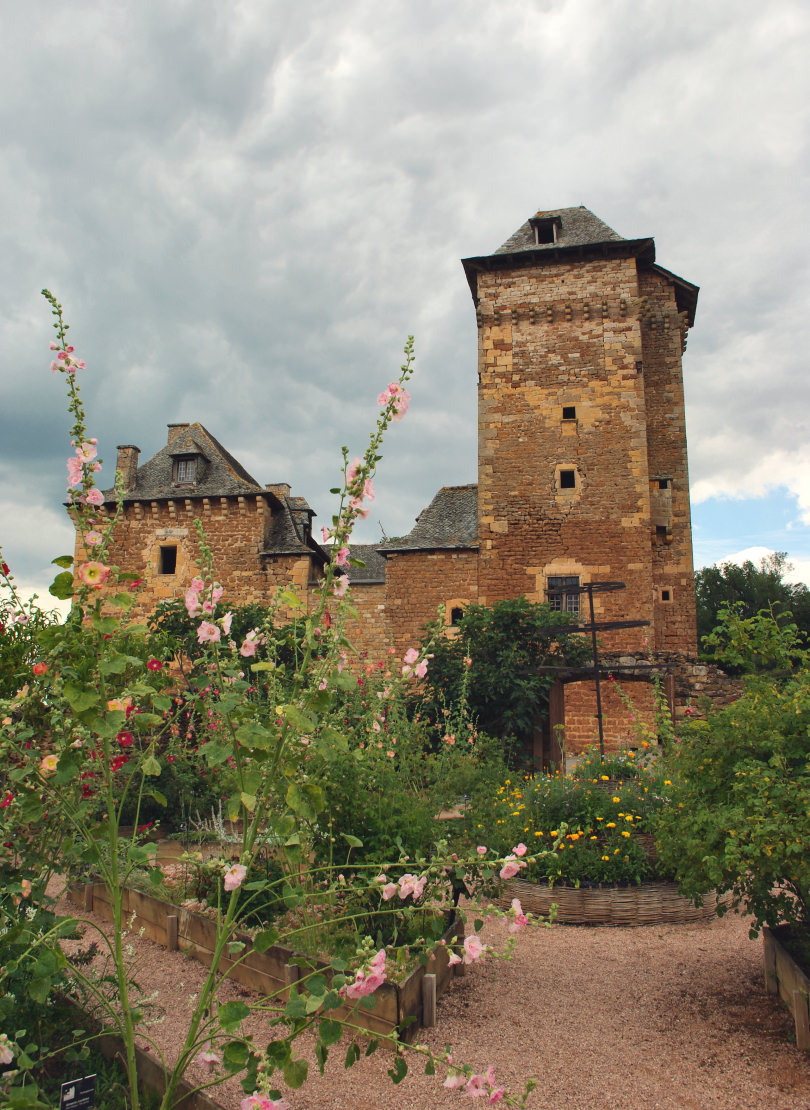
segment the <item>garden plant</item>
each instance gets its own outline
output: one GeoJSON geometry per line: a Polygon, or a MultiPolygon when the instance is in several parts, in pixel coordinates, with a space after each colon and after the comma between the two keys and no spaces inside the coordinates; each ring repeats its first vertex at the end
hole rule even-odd
{"type": "MultiPolygon", "coordinates": [[[[6,652],[10,627],[15,671],[1,706],[0,758],[6,775],[0,808],[0,1089],[4,1106],[33,1107],[53,1105],[41,1078],[57,1052],[74,1056],[77,1069],[94,1033],[79,1020],[65,1045],[65,1028],[39,1020],[65,994],[99,1011],[124,1041],[128,1106],[144,1106],[138,1084],[134,1038],[142,1035],[159,1051],[129,967],[122,892],[135,875],[157,891],[165,881],[144,826],[171,802],[183,812],[184,778],[202,769],[234,832],[236,858],[212,858],[201,870],[217,929],[216,947],[176,1061],[166,1062],[161,1110],[174,1106],[179,1081],[193,1060],[210,1067],[212,1086],[231,1073],[242,1075],[243,1109],[280,1110],[288,1105],[285,1094],[306,1082],[308,1067],[295,1042],[306,1033],[314,1037],[320,1068],[345,1032],[347,1068],[361,1056],[357,1021],[336,1015],[341,1006],[374,1007],[374,995],[406,943],[424,960],[436,939],[424,908],[451,906],[460,883],[471,889],[511,874],[525,848],[501,838],[505,851],[452,851],[428,817],[415,828],[407,805],[392,839],[372,813],[356,824],[349,792],[374,779],[379,792],[393,790],[391,768],[409,768],[413,798],[423,786],[414,770],[421,757],[402,708],[405,689],[428,673],[430,651],[415,647],[386,661],[366,706],[343,625],[349,608],[349,541],[354,523],[368,512],[383,434],[408,408],[413,351],[409,340],[400,376],[378,396],[379,415],[365,454],[351,461],[345,448],[337,509],[324,536],[332,554],[313,606],[288,589],[241,628],[218,581],[202,528],[198,525],[198,573],[188,585],[183,607],[194,626],[193,650],[176,659],[166,624],[182,614],[178,606],[152,628],[129,619],[142,580],[107,561],[122,504],[119,474],[117,510],[108,511],[96,481],[99,444],[89,433],[77,380],[87,371],[70,342],[60,303],[45,290],[54,318],[53,371],[65,380],[72,422],[68,476],[69,510],[78,532],[77,556],[59,556],[52,595],[73,601],[67,620],[59,624],[20,600],[10,569],[2,563],[5,598],[0,650],[6,652]],[[341,943],[327,975],[310,970],[286,996],[259,999],[270,1039],[261,1045],[239,1031],[252,1006],[246,1001],[218,1002],[224,957],[239,961],[245,950],[236,930],[251,922],[257,952],[318,927],[334,927],[341,943]],[[60,941],[74,934],[82,919],[54,917],[48,888],[55,875],[101,881],[113,910],[110,930],[89,934],[111,970],[100,980],[85,954],[69,956],[60,941]],[[286,915],[256,927],[257,909],[282,902],[286,915]],[[273,867],[268,866],[267,845],[274,845],[273,867]]],[[[491,1067],[479,1072],[414,1045],[425,1069],[459,1092],[524,1106],[531,1084],[518,1096],[503,1090],[491,1067]]],[[[450,960],[472,962],[484,955],[485,945],[468,928],[463,949],[450,960]]],[[[405,1047],[393,1033],[395,1053],[389,1073],[396,1083],[407,1073],[405,1047]]],[[[517,904],[511,909],[515,929],[527,921],[517,904]]]]}

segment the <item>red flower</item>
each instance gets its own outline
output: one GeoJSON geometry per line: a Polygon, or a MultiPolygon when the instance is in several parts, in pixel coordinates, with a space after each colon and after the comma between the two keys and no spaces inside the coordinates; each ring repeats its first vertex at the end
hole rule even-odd
{"type": "Polygon", "coordinates": [[[43,662],[35,663],[32,669],[34,675],[38,676],[47,673],[49,668],[47,664],[43,662]]]}
{"type": "Polygon", "coordinates": [[[5,808],[9,806],[13,800],[14,794],[10,791],[8,789],[0,802],[0,808],[5,808]]]}
{"type": "Polygon", "coordinates": [[[127,731],[122,731],[117,734],[117,739],[120,745],[124,747],[132,746],[133,742],[133,737],[131,733],[127,731]]]}
{"type": "Polygon", "coordinates": [[[111,760],[110,767],[113,772],[117,771],[120,767],[129,762],[129,756],[125,754],[122,754],[115,757],[111,760]]]}
{"type": "Polygon", "coordinates": [[[147,664],[147,668],[151,671],[157,672],[163,669],[163,663],[159,660],[155,658],[150,658],[147,664]]]}
{"type": "Polygon", "coordinates": [[[2,564],[2,571],[4,576],[8,577],[10,573],[10,569],[8,565],[4,561],[2,564]]]}

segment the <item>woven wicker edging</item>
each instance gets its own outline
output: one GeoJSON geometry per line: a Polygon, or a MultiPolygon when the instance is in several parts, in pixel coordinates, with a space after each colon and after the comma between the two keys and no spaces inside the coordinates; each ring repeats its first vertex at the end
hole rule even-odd
{"type": "MultiPolygon", "coordinates": [[[[398,1028],[402,1040],[412,1041],[420,1027],[432,1027],[436,1020],[436,1001],[452,979],[466,971],[464,964],[451,965],[449,959],[452,948],[464,943],[464,923],[457,920],[448,926],[442,943],[435,947],[426,966],[417,966],[402,983],[385,982],[375,993],[376,1005],[372,1011],[345,1006],[329,1014],[337,1019],[349,1019],[373,1033],[389,1034],[398,1028]]],[[[209,967],[216,942],[216,924],[209,918],[131,888],[123,888],[122,906],[125,916],[132,921],[132,928],[170,950],[178,949],[209,967]]],[[[254,991],[288,1001],[290,991],[309,968],[331,976],[329,965],[278,945],[261,952],[255,952],[249,935],[236,931],[234,940],[245,942],[246,950],[236,962],[223,955],[220,966],[224,974],[254,991]]],[[[113,919],[107,891],[101,883],[69,886],[68,894],[72,901],[108,921],[113,919]]]]}
{"type": "Polygon", "coordinates": [[[507,909],[513,898],[519,898],[524,911],[547,916],[553,903],[557,906],[556,920],[571,924],[633,926],[666,923],[686,923],[711,919],[715,916],[718,900],[714,890],[704,895],[703,906],[696,906],[680,894],[675,883],[660,881],[646,882],[636,886],[618,887],[586,887],[576,888],[557,885],[535,884],[516,879],[507,882],[498,904],[507,909]]]}

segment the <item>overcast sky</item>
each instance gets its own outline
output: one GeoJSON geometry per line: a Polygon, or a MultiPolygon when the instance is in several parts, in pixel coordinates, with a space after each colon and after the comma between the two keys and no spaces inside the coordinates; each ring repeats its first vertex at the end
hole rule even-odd
{"type": "Polygon", "coordinates": [[[106,461],[101,484],[112,484],[117,443],[136,443],[144,461],[166,444],[166,423],[200,420],[261,483],[287,481],[328,522],[342,444],[359,454],[376,415],[375,395],[396,374],[406,336],[415,333],[417,358],[410,414],[389,434],[373,512],[358,540],[404,533],[441,485],[476,481],[476,325],[460,258],[493,252],[534,210],[584,204],[626,238],[655,237],[658,263],[702,287],[685,366],[696,566],[751,548],[788,551],[801,578],[810,579],[810,447],[808,163],[810,8],[804,0],[374,0],[128,0],[0,1],[0,342],[3,390],[0,417],[0,539],[6,560],[25,585],[47,586],[52,556],[72,550],[72,531],[63,511],[68,443],[61,379],[49,373],[50,314],[38,290],[48,285],[64,303],[77,352],[89,365],[82,379],[90,426],[106,461]]]}

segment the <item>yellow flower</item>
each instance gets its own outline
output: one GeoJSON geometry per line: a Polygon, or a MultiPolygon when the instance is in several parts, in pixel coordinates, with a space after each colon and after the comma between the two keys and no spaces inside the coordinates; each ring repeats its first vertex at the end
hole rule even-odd
{"type": "Polygon", "coordinates": [[[614,828],[616,827],[616,823],[614,822],[607,822],[606,827],[610,828],[614,828]]]}
{"type": "Polygon", "coordinates": [[[665,780],[664,781],[664,785],[671,786],[672,784],[671,780],[667,780],[669,779],[665,780]]]}
{"type": "Polygon", "coordinates": [[[623,830],[620,834],[624,837],[630,837],[631,833],[627,830],[623,830]]]}
{"type": "Polygon", "coordinates": [[[604,775],[600,776],[602,781],[609,781],[609,776],[607,775],[604,775]]]}
{"type": "Polygon", "coordinates": [[[615,796],[612,798],[612,802],[617,803],[619,803],[621,799],[620,798],[619,796],[615,796]]]}
{"type": "Polygon", "coordinates": [[[604,855],[601,857],[603,861],[609,861],[609,857],[608,855],[604,855]]]}

